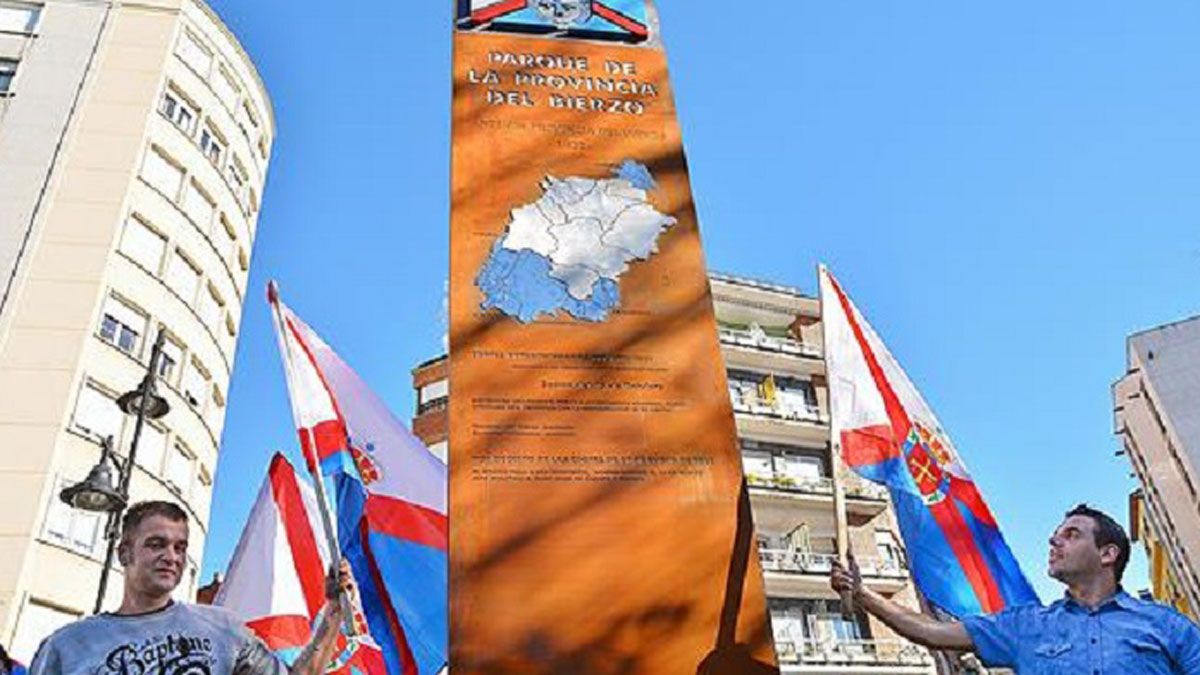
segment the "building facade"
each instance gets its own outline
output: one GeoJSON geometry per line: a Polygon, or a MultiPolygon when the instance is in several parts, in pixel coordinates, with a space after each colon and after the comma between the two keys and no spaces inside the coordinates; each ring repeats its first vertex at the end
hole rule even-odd
{"type": "MultiPolygon", "coordinates": [[[[92,610],[105,549],[103,517],[67,508],[57,497],[62,488],[83,478],[100,457],[100,439],[111,435],[120,458],[128,455],[134,422],[115,406],[115,397],[136,387],[146,371],[151,347],[161,327],[167,336],[159,389],[172,408],[164,418],[146,425],[138,449],[131,489],[133,501],[159,497],[183,503],[191,517],[191,554],[178,595],[191,598],[208,528],[211,494],[262,191],[274,136],[273,116],[266,90],[248,56],[218,17],[199,0],[47,0],[36,2],[0,0],[0,323],[0,474],[6,505],[0,516],[0,638],[17,658],[28,659],[44,634],[92,610]]],[[[120,597],[121,574],[115,569],[105,604],[112,607],[120,597]]]]}
{"type": "MultiPolygon", "coordinates": [[[[794,289],[768,283],[714,274],[710,277],[723,354],[751,500],[778,659],[784,673],[895,674],[935,672],[930,653],[898,637],[880,623],[862,612],[852,620],[843,619],[839,599],[830,589],[828,578],[837,553],[839,531],[860,565],[866,584],[916,610],[918,606],[887,491],[852,474],[831,450],[819,301],[794,289]]],[[[448,386],[447,360],[443,357],[420,365],[412,372],[417,404],[412,430],[440,456],[446,456],[448,386]]]]}
{"type": "Polygon", "coordinates": [[[1141,540],[1147,553],[1153,596],[1196,618],[1200,617],[1200,500],[1197,489],[1200,484],[1200,370],[1200,316],[1132,335],[1127,341],[1127,372],[1113,387],[1115,431],[1141,485],[1130,498],[1130,524],[1135,540],[1141,540]]]}

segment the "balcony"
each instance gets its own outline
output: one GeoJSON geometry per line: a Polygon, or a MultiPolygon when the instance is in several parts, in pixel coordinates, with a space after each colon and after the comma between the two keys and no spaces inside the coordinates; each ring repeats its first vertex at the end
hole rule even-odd
{"type": "Polygon", "coordinates": [[[442,397],[436,399],[424,402],[418,405],[417,412],[418,416],[441,411],[448,410],[449,397],[442,397]]]}
{"type": "Polygon", "coordinates": [[[816,553],[784,549],[764,549],[759,550],[762,567],[765,572],[776,572],[788,574],[812,574],[826,576],[832,572],[832,565],[836,560],[836,554],[816,553]]]}
{"type": "MultiPolygon", "coordinates": [[[[833,563],[837,560],[836,555],[828,553],[815,553],[797,550],[760,548],[759,554],[763,572],[781,575],[776,585],[780,591],[791,594],[803,594],[818,590],[826,590],[833,563]],[[820,577],[813,583],[796,577],[805,575],[820,577]]],[[[908,583],[908,570],[901,562],[881,558],[856,556],[855,558],[864,581],[868,586],[878,591],[889,594],[899,591],[908,583]]]]}
{"type": "Polygon", "coordinates": [[[846,507],[848,515],[853,516],[852,523],[858,525],[878,515],[887,509],[890,502],[890,497],[887,488],[861,478],[852,477],[845,481],[846,507]]]}
{"type": "Polygon", "coordinates": [[[861,575],[866,579],[874,578],[881,579],[907,579],[908,571],[905,565],[898,560],[874,558],[865,558],[856,556],[855,560],[858,564],[861,575]]]}
{"type": "Polygon", "coordinates": [[[748,486],[753,489],[769,490],[775,492],[784,493],[790,496],[801,496],[832,497],[834,490],[834,485],[831,478],[823,477],[814,478],[796,477],[778,473],[771,475],[752,473],[747,473],[746,478],[748,486]]]}
{"type": "Polygon", "coordinates": [[[749,391],[731,389],[730,394],[732,404],[735,413],[751,415],[787,422],[797,422],[822,425],[827,425],[829,420],[818,408],[811,406],[786,403],[777,398],[773,403],[749,391]]]}
{"type": "Polygon", "coordinates": [[[897,639],[863,640],[793,640],[785,635],[776,635],[775,648],[781,666],[800,665],[854,666],[872,668],[887,668],[908,667],[903,671],[888,670],[885,672],[921,672],[933,664],[932,659],[926,650],[909,642],[897,639]]]}
{"type": "Polygon", "coordinates": [[[720,327],[719,334],[721,344],[751,349],[795,357],[820,359],[823,351],[817,346],[806,344],[790,338],[771,336],[762,331],[742,330],[732,328],[720,327]]]}

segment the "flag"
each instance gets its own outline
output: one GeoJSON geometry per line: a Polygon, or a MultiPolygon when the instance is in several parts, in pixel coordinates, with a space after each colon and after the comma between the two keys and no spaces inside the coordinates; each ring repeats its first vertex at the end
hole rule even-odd
{"type": "MultiPolygon", "coordinates": [[[[293,468],[282,455],[276,454],[271,462],[268,474],[253,506],[214,604],[230,610],[284,660],[291,664],[309,642],[313,628],[325,603],[324,581],[330,562],[329,550],[320,534],[316,497],[311,486],[298,479],[293,468]]],[[[341,634],[335,658],[336,667],[326,671],[343,675],[384,675],[386,671],[379,648],[365,634],[350,638],[341,634]]],[[[352,603],[359,625],[364,619],[357,603],[352,603]]]]}
{"type": "Polygon", "coordinates": [[[649,38],[649,20],[646,0],[458,0],[458,27],[469,30],[478,28],[521,33],[563,33],[571,37],[639,42],[649,38]]]}
{"type": "Polygon", "coordinates": [[[275,309],[276,328],[301,447],[314,475],[318,470],[333,484],[339,548],[353,569],[372,636],[382,649],[390,675],[431,675],[438,672],[447,660],[448,639],[447,552],[447,466],[414,437],[352,369],[310,328],[280,301],[273,285],[269,297],[275,309]]]}
{"type": "Polygon", "coordinates": [[[759,396],[768,406],[775,407],[777,403],[777,395],[778,391],[776,382],[773,374],[768,374],[766,378],[759,384],[759,396]]]}
{"type": "Polygon", "coordinates": [[[951,441],[924,399],[828,270],[821,268],[820,281],[833,440],[839,444],[844,461],[857,473],[888,488],[908,551],[912,575],[928,602],[956,617],[995,612],[1011,606],[1039,601],[1004,540],[997,523],[951,441]]]}

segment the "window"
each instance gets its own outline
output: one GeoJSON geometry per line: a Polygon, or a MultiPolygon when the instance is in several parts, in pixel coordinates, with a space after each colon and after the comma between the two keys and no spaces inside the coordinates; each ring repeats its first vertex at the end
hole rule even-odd
{"type": "Polygon", "coordinates": [[[142,178],[153,187],[172,201],[178,198],[183,182],[183,170],[178,165],[168,158],[157,148],[153,148],[147,155],[142,170],[142,178]]]}
{"type": "Polygon", "coordinates": [[[0,95],[11,93],[13,81],[15,78],[18,61],[11,59],[6,59],[0,58],[0,95]]]}
{"type": "Polygon", "coordinates": [[[100,338],[128,354],[135,356],[140,344],[140,338],[144,334],[147,323],[147,317],[113,296],[109,296],[106,300],[101,315],[99,330],[100,338]]]}
{"type": "Polygon", "coordinates": [[[168,446],[167,432],[148,421],[143,427],[142,435],[139,441],[136,462],[153,475],[160,475],[166,455],[168,446]]]}
{"type": "Polygon", "coordinates": [[[218,97],[228,110],[232,112],[238,108],[237,103],[240,93],[240,88],[234,81],[234,79],[223,66],[218,68],[217,76],[213,78],[211,83],[214,91],[218,97]]]}
{"type": "Polygon", "coordinates": [[[194,491],[192,502],[194,508],[200,517],[207,520],[210,508],[212,492],[212,479],[208,469],[201,464],[198,468],[196,489],[194,491]]]}
{"type": "Polygon", "coordinates": [[[178,369],[178,364],[183,361],[182,347],[172,339],[168,338],[164,343],[164,347],[162,351],[159,363],[158,370],[159,377],[173,385],[178,369]]]}
{"type": "Polygon", "coordinates": [[[176,443],[168,457],[164,473],[164,478],[172,486],[186,499],[189,495],[192,477],[194,457],[190,451],[181,443],[176,443]]]}
{"type": "Polygon", "coordinates": [[[189,182],[184,192],[183,207],[185,211],[203,231],[207,231],[216,211],[216,206],[214,201],[194,180],[189,182]]]}
{"type": "Polygon", "coordinates": [[[201,76],[207,78],[212,66],[212,53],[190,32],[184,31],[176,48],[175,54],[201,76]]]}
{"type": "Polygon", "coordinates": [[[31,598],[21,610],[17,624],[16,633],[11,643],[10,656],[21,663],[30,663],[42,640],[60,628],[82,617],[79,613],[65,611],[31,598]]]}
{"type": "Polygon", "coordinates": [[[214,245],[231,266],[235,263],[237,252],[236,234],[234,229],[224,214],[221,214],[218,225],[215,225],[212,229],[212,240],[214,245]]]}
{"type": "Polygon", "coordinates": [[[237,343],[236,341],[238,328],[234,318],[234,312],[238,310],[234,307],[230,307],[229,311],[225,315],[225,333],[222,339],[222,345],[224,350],[227,355],[231,356],[235,353],[237,343]]]}
{"type": "Polygon", "coordinates": [[[180,129],[189,136],[193,133],[197,117],[194,107],[188,103],[177,93],[169,90],[164,96],[159,110],[180,129]]]}
{"type": "Polygon", "coordinates": [[[246,171],[238,159],[235,156],[226,168],[226,174],[231,188],[244,209],[246,208],[245,201],[246,171]]]}
{"type": "Polygon", "coordinates": [[[166,246],[165,238],[160,234],[149,227],[139,218],[130,215],[126,222],[120,246],[120,251],[156,277],[160,270],[166,246]]]}
{"type": "Polygon", "coordinates": [[[223,316],[224,306],[224,302],[217,291],[209,284],[201,294],[197,310],[203,323],[211,329],[215,333],[219,331],[223,316]]]}
{"type": "Polygon", "coordinates": [[[757,450],[743,450],[742,455],[743,470],[748,482],[752,485],[773,481],[774,477],[774,469],[770,452],[757,450]]]}
{"type": "Polygon", "coordinates": [[[259,202],[257,194],[253,188],[250,188],[247,193],[246,207],[247,215],[253,219],[259,210],[259,202]]]}
{"type": "Polygon", "coordinates": [[[94,555],[103,530],[101,514],[72,508],[56,497],[62,490],[75,482],[60,479],[55,487],[44,525],[43,536],[48,540],[62,545],[86,555],[94,555]]]}
{"type": "Polygon", "coordinates": [[[41,8],[36,5],[14,2],[0,2],[0,33],[15,33],[28,34],[33,32],[39,16],[41,8]]]}
{"type": "Polygon", "coordinates": [[[777,640],[801,644],[808,640],[830,645],[852,640],[869,639],[871,635],[865,616],[861,612],[852,619],[842,618],[840,607],[836,600],[817,600],[769,599],[768,604],[772,624],[775,630],[777,640]]]}
{"type": "Polygon", "coordinates": [[[422,387],[419,392],[419,404],[424,405],[440,399],[447,398],[449,393],[448,386],[448,380],[442,379],[422,387]]]}
{"type": "Polygon", "coordinates": [[[892,532],[885,530],[878,530],[875,537],[877,550],[881,563],[885,570],[897,570],[902,568],[903,563],[903,559],[900,546],[895,536],[892,532]]]}
{"type": "Polygon", "coordinates": [[[200,272],[182,253],[178,248],[173,253],[168,264],[165,280],[168,286],[172,288],[184,301],[190,305],[195,302],[200,278],[200,272]]]}
{"type": "Polygon", "coordinates": [[[251,103],[248,99],[243,101],[242,105],[239,109],[237,119],[239,125],[249,140],[253,143],[258,137],[257,135],[260,127],[257,114],[253,108],[251,103]]]}
{"type": "Polygon", "coordinates": [[[792,454],[780,454],[776,459],[776,468],[779,474],[799,483],[809,482],[820,479],[823,475],[823,462],[820,457],[792,454]]]}
{"type": "Polygon", "coordinates": [[[80,391],[73,417],[73,426],[96,439],[104,438],[108,436],[119,437],[124,415],[117,406],[115,399],[98,389],[95,385],[88,383],[80,391]]]}
{"type": "Polygon", "coordinates": [[[219,389],[214,386],[211,389],[211,405],[208,407],[206,420],[215,437],[220,437],[224,420],[225,400],[219,389]]]}
{"type": "Polygon", "coordinates": [[[183,376],[183,391],[184,397],[193,408],[200,409],[203,403],[208,396],[210,376],[205,368],[194,359],[188,363],[183,376]]]}
{"type": "Polygon", "coordinates": [[[221,163],[225,146],[225,141],[215,130],[210,127],[206,127],[201,133],[200,142],[201,149],[204,154],[214,166],[219,167],[221,163]]]}

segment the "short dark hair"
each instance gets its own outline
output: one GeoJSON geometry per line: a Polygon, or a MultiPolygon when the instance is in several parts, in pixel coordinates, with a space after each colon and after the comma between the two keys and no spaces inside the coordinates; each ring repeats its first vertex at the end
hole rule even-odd
{"type": "Polygon", "coordinates": [[[1119,583],[1129,560],[1131,551],[1130,541],[1124,530],[1118,522],[1106,514],[1085,504],[1080,504],[1066,513],[1065,517],[1082,516],[1090,518],[1094,524],[1094,542],[1098,549],[1110,545],[1115,545],[1118,549],[1118,555],[1114,567],[1115,580],[1119,583]]]}
{"type": "Polygon", "coordinates": [[[188,522],[188,517],[183,508],[173,502],[163,501],[144,501],[135,504],[128,509],[122,519],[120,544],[125,545],[131,544],[130,538],[132,534],[143,521],[152,516],[159,516],[175,522],[188,522]]]}

